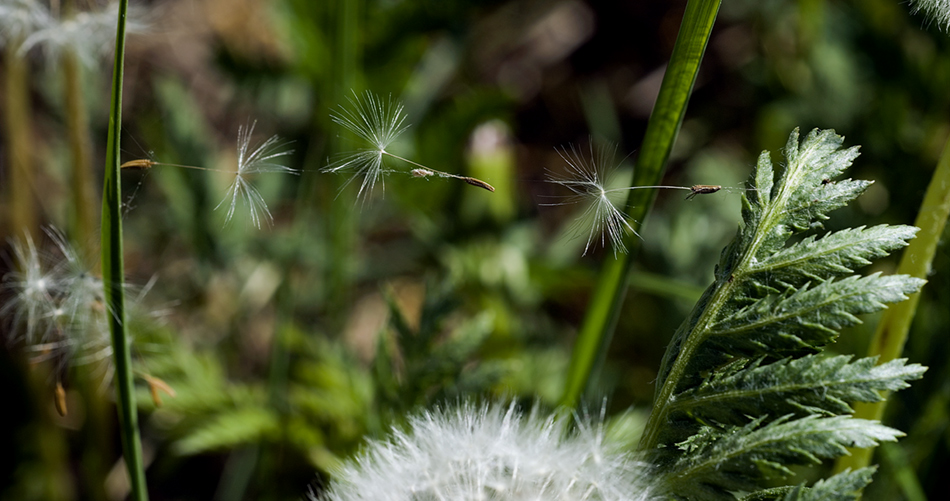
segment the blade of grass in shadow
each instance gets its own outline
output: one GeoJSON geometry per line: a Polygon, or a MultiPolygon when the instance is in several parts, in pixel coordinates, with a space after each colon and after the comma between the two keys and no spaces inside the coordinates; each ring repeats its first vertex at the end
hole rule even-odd
{"type": "MultiPolygon", "coordinates": [[[[666,164],[685,114],[685,110],[722,0],[690,0],[687,4],[680,30],[655,104],[648,123],[634,174],[633,185],[658,185],[663,176],[666,164]]],[[[632,257],[638,249],[640,243],[629,231],[624,238],[628,253],[605,262],[589,305],[573,351],[561,405],[572,407],[576,405],[591,378],[596,361],[602,358],[613,332],[618,314],[626,293],[632,257]]],[[[627,205],[633,230],[638,230],[656,196],[656,190],[631,190],[627,205]]]]}
{"type": "MultiPolygon", "coordinates": [[[[926,279],[946,222],[950,213],[950,137],[947,142],[922,202],[915,224],[920,230],[904,251],[896,273],[926,279]]],[[[886,363],[901,356],[920,297],[920,291],[909,296],[908,300],[892,305],[884,312],[869,346],[868,356],[879,356],[878,364],[886,363]]],[[[836,473],[848,468],[853,470],[869,465],[875,448],[851,450],[852,455],[839,458],[835,466],[836,473]]],[[[888,400],[879,402],[855,404],[855,417],[864,419],[881,420],[888,400]]]]}
{"type": "Polygon", "coordinates": [[[128,0],[119,0],[113,75],[103,194],[101,238],[102,258],[102,274],[107,311],[111,313],[109,317],[115,370],[114,379],[117,390],[117,406],[124,457],[130,478],[131,498],[137,501],[144,501],[148,499],[137,416],[128,332],[125,320],[126,316],[123,285],[124,281],[124,270],[121,211],[120,152],[121,112],[125,41],[128,0]]]}

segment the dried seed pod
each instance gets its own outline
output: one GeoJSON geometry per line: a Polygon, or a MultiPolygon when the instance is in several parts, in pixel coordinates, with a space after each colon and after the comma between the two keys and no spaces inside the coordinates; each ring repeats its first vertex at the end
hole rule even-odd
{"type": "Polygon", "coordinates": [[[159,391],[163,392],[174,398],[176,393],[172,387],[159,378],[148,375],[141,375],[148,385],[151,397],[156,407],[162,407],[162,402],[159,391]]]}
{"type": "Polygon", "coordinates": [[[139,159],[137,160],[132,160],[124,163],[120,165],[120,169],[148,169],[154,166],[157,162],[147,159],[139,159]]]}
{"type": "Polygon", "coordinates": [[[689,188],[691,192],[686,198],[686,200],[689,200],[700,194],[708,194],[715,193],[721,190],[723,186],[717,185],[695,185],[689,188]]]}
{"type": "Polygon", "coordinates": [[[63,386],[61,382],[57,381],[55,390],[54,401],[57,412],[60,416],[65,417],[67,414],[68,409],[67,408],[66,393],[63,386]]]}
{"type": "Polygon", "coordinates": [[[494,187],[489,184],[488,183],[478,179],[470,177],[460,177],[460,179],[471,185],[483,188],[491,192],[495,191],[494,187]]]}

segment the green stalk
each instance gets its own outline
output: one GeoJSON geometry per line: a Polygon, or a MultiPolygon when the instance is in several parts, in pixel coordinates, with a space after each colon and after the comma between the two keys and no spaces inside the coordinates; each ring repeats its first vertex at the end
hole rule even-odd
{"type": "MultiPolygon", "coordinates": [[[[687,104],[722,0],[689,0],[668,67],[665,73],[659,94],[648,123],[634,174],[633,186],[660,184],[670,153],[684,117],[687,104]]],[[[574,408],[587,386],[598,360],[602,360],[611,339],[627,288],[633,255],[639,248],[639,239],[628,231],[624,243],[630,252],[605,263],[600,275],[574,348],[563,395],[559,404],[574,408]]],[[[630,209],[630,223],[635,230],[639,229],[655,199],[656,190],[631,190],[627,205],[630,209]]]]}
{"type": "Polygon", "coordinates": [[[10,209],[10,217],[9,226],[11,234],[28,235],[35,239],[39,237],[36,212],[36,202],[34,198],[34,176],[31,158],[31,119],[29,85],[29,62],[17,52],[23,40],[19,37],[13,40],[7,40],[5,51],[4,92],[6,145],[9,152],[9,176],[8,197],[10,209]]]}
{"type": "MultiPolygon", "coordinates": [[[[344,103],[346,96],[356,88],[361,55],[360,39],[362,2],[355,0],[339,0],[333,4],[334,11],[333,22],[334,35],[333,72],[336,76],[332,81],[329,95],[333,98],[333,103],[344,103]]],[[[353,210],[343,204],[333,203],[329,206],[328,223],[330,227],[330,251],[332,255],[330,262],[343,264],[336,266],[331,266],[328,271],[327,283],[329,311],[344,311],[343,305],[347,303],[351,293],[352,268],[356,222],[353,210]]],[[[332,134],[330,140],[330,156],[345,150],[345,140],[338,134],[332,134]]],[[[330,184],[335,197],[344,186],[343,182],[338,176],[334,176],[330,184]]],[[[322,112],[326,120],[326,109],[322,112]]]]}
{"type": "Polygon", "coordinates": [[[68,49],[63,53],[62,66],[63,70],[67,128],[72,159],[72,170],[73,222],[73,238],[85,251],[89,253],[95,229],[93,178],[90,157],[88,118],[83,99],[80,77],[81,67],[77,56],[74,51],[68,49]]]}
{"type": "MultiPolygon", "coordinates": [[[[80,61],[74,50],[67,48],[63,53],[61,61],[64,81],[64,97],[69,144],[72,158],[72,195],[73,199],[72,222],[73,238],[83,250],[85,255],[91,255],[95,224],[93,179],[90,155],[90,136],[88,122],[88,115],[83,98],[80,61]]],[[[64,16],[73,16],[75,12],[74,0],[68,0],[63,3],[64,16]]]]}
{"type": "Polygon", "coordinates": [[[141,444],[139,434],[132,368],[123,289],[124,277],[121,207],[120,154],[121,107],[128,0],[120,0],[119,5],[106,159],[103,193],[101,241],[104,291],[109,320],[114,360],[118,415],[125,462],[129,473],[132,498],[137,501],[148,501],[141,444]]]}
{"type": "MultiPolygon", "coordinates": [[[[897,273],[926,279],[930,271],[933,259],[946,222],[950,213],[950,137],[947,142],[922,202],[915,224],[920,230],[904,251],[897,273]]],[[[878,363],[882,364],[901,356],[921,294],[918,292],[909,296],[908,300],[892,305],[884,312],[869,347],[868,356],[879,356],[878,363]]],[[[856,469],[869,465],[874,448],[851,450],[851,455],[838,458],[834,469],[839,472],[847,468],[856,469]]],[[[855,417],[881,421],[888,400],[879,402],[855,404],[855,417]]]]}

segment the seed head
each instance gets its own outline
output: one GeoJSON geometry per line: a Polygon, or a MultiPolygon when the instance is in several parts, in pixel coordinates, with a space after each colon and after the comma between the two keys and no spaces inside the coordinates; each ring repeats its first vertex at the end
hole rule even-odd
{"type": "Polygon", "coordinates": [[[418,499],[447,500],[644,500],[653,497],[645,479],[647,468],[628,454],[618,451],[605,442],[602,427],[591,425],[578,418],[574,433],[565,433],[564,421],[534,413],[525,416],[514,406],[464,404],[455,409],[438,409],[410,418],[408,431],[394,431],[392,437],[384,441],[371,442],[356,460],[345,465],[328,493],[310,496],[313,501],[363,500],[398,501],[418,499]]]}
{"type": "MultiPolygon", "coordinates": [[[[24,350],[30,353],[33,363],[52,359],[60,366],[100,363],[100,368],[109,373],[112,369],[110,361],[112,350],[108,326],[108,311],[103,296],[103,283],[81,259],[78,253],[59,230],[50,228],[45,231],[56,248],[56,252],[41,253],[29,237],[13,242],[14,271],[6,273],[2,280],[2,288],[6,293],[0,306],[0,318],[10,319],[8,343],[22,343],[24,350]]],[[[146,290],[130,301],[130,307],[139,302],[146,290]]]]}
{"type": "Polygon", "coordinates": [[[936,22],[939,27],[946,31],[950,31],[950,0],[912,0],[909,2],[913,5],[912,12],[922,12],[930,19],[936,22]]]}
{"type": "MultiPolygon", "coordinates": [[[[118,2],[112,2],[99,11],[80,11],[70,18],[56,19],[47,15],[47,21],[39,28],[27,36],[17,52],[22,56],[35,47],[43,47],[48,62],[58,61],[62,52],[73,51],[85,65],[90,67],[94,65],[98,58],[107,54],[112,50],[115,39],[115,29],[118,17],[118,2]]],[[[145,31],[146,24],[142,10],[134,6],[126,12],[126,33],[130,34],[145,31]]]]}
{"type": "Polygon", "coordinates": [[[39,30],[42,30],[53,22],[46,7],[37,0],[1,0],[0,5],[0,48],[8,43],[22,43],[23,40],[39,30]]]}

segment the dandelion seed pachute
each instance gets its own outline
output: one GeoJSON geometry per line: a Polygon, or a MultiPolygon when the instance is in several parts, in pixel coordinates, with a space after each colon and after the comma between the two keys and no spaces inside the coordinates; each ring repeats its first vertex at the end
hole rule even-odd
{"type": "Polygon", "coordinates": [[[409,127],[403,105],[390,97],[385,100],[366,90],[361,97],[354,92],[353,96],[347,98],[352,108],[341,106],[331,114],[331,120],[357,136],[366,146],[340,155],[322,170],[331,173],[351,172],[352,174],[344,183],[344,188],[357,178],[363,177],[357,196],[365,200],[373,190],[377,182],[383,185],[384,170],[382,156],[390,153],[385,150],[409,127]]]}
{"type": "Polygon", "coordinates": [[[228,187],[225,196],[214,209],[227,205],[228,209],[225,218],[225,224],[229,223],[234,215],[240,199],[247,207],[252,224],[260,230],[262,220],[269,225],[273,224],[273,217],[262,194],[250,181],[249,177],[253,174],[272,172],[299,174],[298,170],[279,163],[275,160],[292,154],[293,150],[285,148],[286,143],[281,142],[279,136],[274,135],[252,150],[250,144],[256,124],[256,120],[247,126],[239,126],[237,149],[237,169],[233,172],[234,178],[228,187]]]}
{"type": "Polygon", "coordinates": [[[598,240],[605,249],[609,243],[616,254],[627,250],[623,241],[627,231],[640,237],[629,221],[629,217],[623,209],[626,192],[632,188],[611,188],[609,179],[612,169],[608,168],[614,156],[615,148],[604,145],[596,147],[592,140],[587,151],[572,145],[556,150],[567,166],[565,175],[549,173],[547,181],[568,189],[572,194],[567,196],[563,202],[542,205],[584,204],[584,208],[573,224],[575,235],[587,235],[584,254],[587,254],[598,240]]]}

